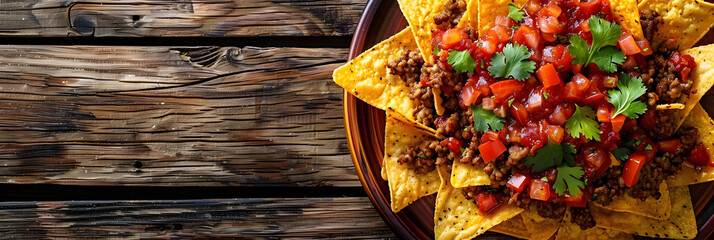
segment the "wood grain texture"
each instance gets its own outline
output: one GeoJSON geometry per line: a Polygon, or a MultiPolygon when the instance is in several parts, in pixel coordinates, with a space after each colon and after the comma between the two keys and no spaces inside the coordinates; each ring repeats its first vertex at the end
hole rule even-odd
{"type": "Polygon", "coordinates": [[[160,0],[153,1],[133,0],[25,0],[23,1],[3,1],[0,5],[0,35],[25,36],[52,36],[56,37],[73,36],[123,37],[146,36],[224,36],[245,37],[268,36],[347,36],[352,35],[367,1],[355,0],[338,0],[334,1],[312,0],[160,0]]]}
{"type": "Polygon", "coordinates": [[[382,239],[395,237],[373,208],[368,198],[353,198],[255,199],[188,200],[148,201],[85,201],[63,202],[0,202],[0,238],[5,239],[178,239],[236,239],[270,239],[283,238],[308,239],[382,239]]]}
{"type": "Polygon", "coordinates": [[[346,49],[196,47],[178,48],[151,47],[43,46],[0,46],[0,160],[0,183],[35,183],[95,185],[171,186],[360,186],[349,155],[342,116],[342,89],[332,82],[330,72],[346,60],[346,49]]]}

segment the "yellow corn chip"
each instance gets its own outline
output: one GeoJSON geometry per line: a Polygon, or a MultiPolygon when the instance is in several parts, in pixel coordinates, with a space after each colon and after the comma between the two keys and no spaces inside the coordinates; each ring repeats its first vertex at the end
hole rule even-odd
{"type": "Polygon", "coordinates": [[[434,138],[430,133],[420,130],[412,124],[402,122],[394,118],[388,117],[386,122],[385,131],[385,157],[384,162],[389,181],[388,182],[390,191],[391,205],[393,211],[397,212],[422,197],[430,195],[437,192],[440,184],[440,179],[436,170],[425,174],[418,174],[406,164],[400,164],[398,160],[401,154],[410,146],[418,146],[422,141],[434,138]]]}
{"type": "Polygon", "coordinates": [[[640,19],[638,7],[636,0],[610,0],[612,14],[613,14],[618,24],[620,24],[623,29],[631,32],[636,39],[644,39],[644,35],[640,23],[640,19]]]}
{"type": "Polygon", "coordinates": [[[427,63],[433,64],[433,50],[431,44],[431,30],[437,27],[434,21],[434,17],[444,12],[446,8],[443,1],[429,0],[398,0],[398,3],[403,14],[407,20],[413,32],[417,42],[417,44],[427,63]]]}
{"type": "Polygon", "coordinates": [[[570,209],[567,209],[564,217],[562,223],[562,225],[558,231],[555,240],[603,240],[616,239],[620,240],[629,239],[634,239],[631,235],[620,231],[608,229],[601,228],[596,226],[582,231],[578,225],[571,222],[571,216],[570,209]]]}
{"type": "Polygon", "coordinates": [[[613,200],[608,206],[604,206],[594,203],[596,206],[613,211],[630,213],[661,220],[669,219],[671,211],[670,197],[666,182],[663,181],[660,185],[659,191],[662,194],[659,199],[655,200],[654,198],[648,198],[644,201],[632,197],[627,194],[613,198],[613,200]]]}
{"type": "Polygon", "coordinates": [[[484,164],[480,162],[476,165],[466,163],[462,163],[458,161],[454,161],[452,168],[452,171],[450,179],[452,184],[455,188],[461,188],[465,187],[474,186],[490,185],[490,179],[488,175],[484,172],[484,164]]]}
{"type": "Polygon", "coordinates": [[[546,240],[551,238],[558,230],[561,225],[562,219],[556,219],[544,218],[539,215],[537,211],[536,206],[532,206],[520,214],[524,222],[525,226],[528,231],[530,235],[528,238],[534,240],[546,240]]]}
{"type": "Polygon", "coordinates": [[[697,234],[697,230],[696,221],[687,185],[678,187],[670,188],[671,196],[671,207],[672,211],[671,216],[668,220],[659,220],[628,213],[624,213],[612,211],[600,208],[596,206],[591,207],[592,214],[598,226],[643,236],[680,239],[693,239],[697,234]]]}
{"type": "MultiPolygon", "coordinates": [[[[684,122],[682,126],[696,127],[699,134],[699,142],[705,146],[711,158],[714,158],[714,122],[708,115],[704,108],[697,102],[696,105],[684,122]]],[[[686,164],[682,165],[682,171],[673,179],[668,179],[667,182],[670,187],[688,185],[704,182],[706,182],[714,180],[714,167],[703,167],[701,171],[697,172],[694,168],[686,164]]]]}
{"type": "Polygon", "coordinates": [[[517,216],[512,218],[511,218],[506,221],[499,224],[490,229],[489,231],[500,233],[520,238],[527,239],[530,237],[529,233],[525,226],[522,218],[517,216]]]}
{"type": "Polygon", "coordinates": [[[684,96],[678,101],[684,103],[685,108],[681,110],[676,110],[672,111],[672,115],[673,119],[676,123],[677,128],[681,125],[685,118],[708,90],[711,88],[714,83],[714,44],[702,46],[686,50],[682,53],[691,55],[697,63],[696,68],[691,73],[691,78],[693,82],[691,90],[696,92],[690,93],[688,97],[684,96]]]}
{"type": "Polygon", "coordinates": [[[435,224],[434,230],[436,239],[471,239],[481,234],[499,224],[518,215],[524,210],[512,205],[503,204],[491,212],[486,214],[479,212],[478,208],[474,201],[466,199],[461,190],[453,187],[450,183],[448,174],[443,167],[438,168],[442,181],[436,201],[434,220],[435,224]]]}
{"type": "Polygon", "coordinates": [[[519,7],[523,6],[528,0],[478,0],[478,23],[479,37],[485,35],[487,31],[495,26],[496,17],[501,16],[507,16],[509,12],[509,3],[513,3],[515,5],[519,7]]]}
{"type": "Polygon", "coordinates": [[[478,1],[480,0],[467,0],[468,4],[467,9],[457,27],[461,28],[470,27],[475,30],[479,29],[478,28],[479,11],[478,10],[478,1]]]}
{"type": "MultiPolygon", "coordinates": [[[[409,28],[406,29],[366,51],[348,63],[335,70],[333,74],[334,81],[348,92],[369,104],[383,110],[392,110],[411,122],[416,122],[413,114],[418,104],[417,100],[410,100],[409,95],[411,90],[406,82],[399,77],[395,75],[388,74],[387,62],[393,57],[400,55],[405,51],[415,51],[418,49],[413,36],[409,28]]],[[[421,128],[434,132],[434,130],[420,124],[421,128]]]]}
{"type": "Polygon", "coordinates": [[[693,47],[709,30],[714,23],[714,5],[703,0],[643,0],[638,6],[640,10],[652,10],[660,14],[664,20],[664,24],[659,26],[652,43],[652,46],[659,46],[659,44],[674,36],[679,36],[679,51],[693,47]]]}

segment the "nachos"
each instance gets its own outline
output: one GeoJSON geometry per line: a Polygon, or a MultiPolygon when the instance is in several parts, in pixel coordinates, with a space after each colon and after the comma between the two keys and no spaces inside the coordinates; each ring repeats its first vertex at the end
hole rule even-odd
{"type": "Polygon", "coordinates": [[[714,5],[696,0],[661,1],[611,0],[490,0],[400,1],[400,7],[411,26],[374,47],[334,72],[335,82],[362,100],[388,112],[383,173],[389,181],[393,211],[398,211],[418,198],[437,192],[435,215],[435,234],[437,239],[469,239],[489,230],[523,238],[540,239],[630,239],[635,235],[683,239],[694,238],[697,231],[687,185],[714,180],[714,122],[698,102],[714,83],[714,46],[691,47],[714,25],[714,5]]]}

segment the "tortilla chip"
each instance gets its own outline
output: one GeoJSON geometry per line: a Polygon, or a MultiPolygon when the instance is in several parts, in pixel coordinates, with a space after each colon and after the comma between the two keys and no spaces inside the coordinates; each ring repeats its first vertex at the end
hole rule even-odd
{"type": "Polygon", "coordinates": [[[613,14],[617,22],[617,23],[621,25],[622,29],[627,30],[637,39],[644,39],[644,35],[641,26],[640,21],[640,17],[637,2],[636,0],[610,0],[612,14],[613,14]]]}
{"type": "Polygon", "coordinates": [[[449,181],[449,176],[443,167],[438,167],[439,173],[442,177],[442,181],[436,201],[434,220],[435,224],[434,230],[436,239],[471,239],[481,234],[499,224],[518,215],[523,210],[513,205],[503,204],[490,213],[484,214],[479,211],[477,206],[473,200],[469,200],[465,198],[460,189],[454,188],[449,181]]]}
{"type": "MultiPolygon", "coordinates": [[[[699,134],[699,142],[704,144],[710,157],[714,158],[714,122],[708,115],[705,109],[699,104],[699,103],[698,102],[684,122],[682,126],[696,127],[699,134]]],[[[703,167],[701,171],[697,172],[693,167],[687,164],[683,164],[681,172],[674,178],[667,179],[667,182],[670,187],[688,185],[710,181],[714,180],[714,167],[703,167]]]]}
{"type": "Polygon", "coordinates": [[[433,65],[433,51],[431,43],[431,30],[436,28],[433,18],[446,10],[444,3],[445,2],[432,0],[398,0],[399,7],[407,20],[413,32],[416,39],[416,42],[426,62],[433,65]]]}
{"type": "Polygon", "coordinates": [[[443,106],[443,99],[441,95],[441,91],[442,92],[440,88],[436,88],[432,87],[432,93],[434,97],[434,105],[436,112],[438,116],[442,116],[445,112],[445,108],[443,106]]]}
{"type": "Polygon", "coordinates": [[[581,230],[577,224],[571,222],[571,216],[570,209],[568,208],[562,221],[562,225],[558,231],[555,240],[603,240],[616,239],[620,240],[627,239],[633,239],[632,235],[616,230],[606,229],[599,227],[593,227],[585,230],[581,230]]]}
{"type": "Polygon", "coordinates": [[[474,186],[490,185],[490,179],[488,175],[484,172],[484,165],[481,161],[480,164],[475,165],[467,163],[462,163],[458,161],[454,161],[452,168],[452,172],[450,178],[452,185],[456,188],[461,188],[465,187],[474,186]]]}
{"type": "Polygon", "coordinates": [[[466,11],[463,16],[457,27],[460,28],[470,27],[474,29],[478,29],[478,18],[479,20],[478,1],[480,0],[467,0],[467,7],[466,11]]]}
{"type": "Polygon", "coordinates": [[[526,229],[522,218],[516,216],[491,228],[489,231],[500,233],[507,235],[512,236],[519,238],[528,239],[530,236],[528,230],[526,229]]]}
{"type": "Polygon", "coordinates": [[[659,191],[662,194],[658,200],[652,198],[648,198],[644,201],[634,198],[627,194],[613,198],[613,201],[608,205],[603,207],[602,205],[595,203],[596,206],[613,211],[630,213],[655,219],[664,220],[669,219],[671,211],[670,197],[666,182],[663,181],[660,185],[659,191]]]}
{"type": "Polygon", "coordinates": [[[691,55],[697,63],[697,67],[691,73],[692,85],[691,90],[697,92],[690,93],[688,97],[684,96],[678,100],[685,104],[685,109],[672,111],[672,117],[677,124],[677,128],[681,125],[685,118],[708,90],[711,88],[714,83],[714,44],[710,45],[702,46],[683,51],[683,53],[691,55]]]}
{"type": "Polygon", "coordinates": [[[393,118],[388,117],[386,122],[385,133],[385,157],[384,161],[388,176],[392,211],[397,212],[422,197],[438,192],[440,181],[437,171],[433,171],[425,174],[418,174],[411,169],[405,164],[399,164],[398,159],[402,152],[406,151],[407,147],[419,145],[422,141],[433,137],[430,133],[420,130],[411,124],[405,123],[393,118]]]}
{"type": "MultiPolygon", "coordinates": [[[[383,161],[381,168],[380,174],[383,180],[388,181],[388,176],[387,169],[384,165],[384,163],[383,161]]],[[[386,159],[386,154],[384,158],[383,156],[383,160],[386,159]]]]}
{"type": "Polygon", "coordinates": [[[536,240],[546,240],[551,238],[558,230],[561,225],[562,219],[558,219],[544,218],[540,216],[537,212],[536,206],[532,206],[520,214],[524,222],[526,228],[530,234],[529,239],[536,240]]]}
{"type": "Polygon", "coordinates": [[[509,8],[508,4],[511,3],[519,7],[523,6],[528,0],[478,0],[478,23],[479,37],[486,35],[487,31],[495,26],[496,17],[501,16],[508,16],[509,8]]]}
{"type": "Polygon", "coordinates": [[[652,46],[656,46],[673,36],[679,36],[679,51],[693,47],[709,30],[714,23],[714,5],[703,0],[644,0],[638,6],[640,10],[653,10],[659,13],[663,18],[664,24],[659,26],[653,40],[652,46]]]}
{"type": "Polygon", "coordinates": [[[594,206],[591,207],[592,214],[598,226],[643,236],[663,238],[686,239],[691,239],[697,236],[697,229],[696,222],[688,187],[686,186],[681,186],[670,188],[671,196],[671,207],[672,211],[670,219],[666,220],[657,220],[633,214],[617,212],[604,209],[594,206]]]}

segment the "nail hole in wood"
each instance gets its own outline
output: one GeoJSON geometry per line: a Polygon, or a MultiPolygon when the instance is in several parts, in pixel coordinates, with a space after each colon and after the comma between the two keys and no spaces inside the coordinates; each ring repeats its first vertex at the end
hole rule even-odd
{"type": "Polygon", "coordinates": [[[174,224],[174,229],[177,230],[182,230],[183,228],[182,224],[174,224]]]}
{"type": "Polygon", "coordinates": [[[134,164],[134,167],[138,169],[143,167],[143,166],[142,162],[138,161],[137,160],[134,164]]]}
{"type": "Polygon", "coordinates": [[[132,17],[133,21],[139,21],[141,17],[138,15],[133,15],[132,17]]]}

